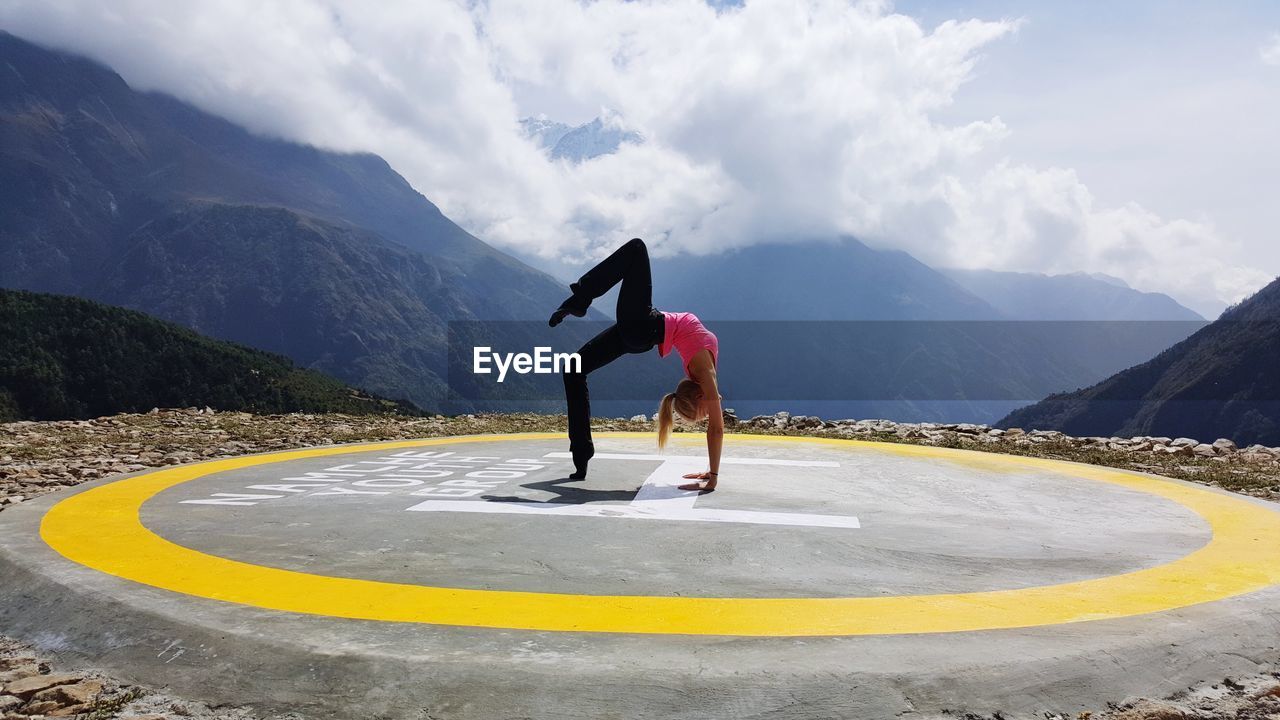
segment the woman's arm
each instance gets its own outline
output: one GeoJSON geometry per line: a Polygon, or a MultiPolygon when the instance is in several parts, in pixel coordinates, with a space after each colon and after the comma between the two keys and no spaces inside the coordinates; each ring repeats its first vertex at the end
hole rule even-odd
{"type": "Polygon", "coordinates": [[[699,385],[703,393],[704,408],[707,412],[707,441],[709,465],[709,472],[697,475],[699,479],[703,479],[707,482],[700,489],[713,491],[717,482],[722,451],[724,429],[723,414],[715,369],[708,352],[690,364],[690,375],[699,385]]]}

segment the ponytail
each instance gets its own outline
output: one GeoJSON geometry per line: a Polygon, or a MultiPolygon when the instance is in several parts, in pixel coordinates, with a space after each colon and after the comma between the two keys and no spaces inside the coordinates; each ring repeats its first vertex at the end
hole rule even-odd
{"type": "Polygon", "coordinates": [[[670,437],[677,412],[685,422],[694,422],[698,412],[698,408],[702,393],[699,385],[693,380],[687,378],[680,381],[674,393],[665,394],[660,403],[657,421],[658,443],[659,449],[664,449],[670,437]]]}
{"type": "Polygon", "coordinates": [[[659,449],[664,449],[669,439],[674,421],[674,413],[673,408],[676,397],[676,393],[668,393],[661,400],[658,412],[657,427],[658,436],[657,441],[659,449]]]}

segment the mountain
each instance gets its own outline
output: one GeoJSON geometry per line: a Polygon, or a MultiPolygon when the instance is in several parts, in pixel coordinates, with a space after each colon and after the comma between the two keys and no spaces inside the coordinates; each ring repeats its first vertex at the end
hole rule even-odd
{"type": "Polygon", "coordinates": [[[729,320],[990,320],[1003,317],[997,309],[904,251],[874,249],[849,236],[827,240],[755,245],[710,256],[682,256],[654,262],[654,299],[662,308],[695,310],[701,317],[729,320]]]}
{"type": "Polygon", "coordinates": [[[730,404],[745,415],[781,410],[832,417],[888,417],[896,419],[991,422],[1050,393],[1089,384],[1145,360],[1189,335],[1200,326],[1193,322],[1045,322],[1016,320],[905,252],[872,248],[850,237],[759,245],[708,256],[680,256],[654,261],[654,302],[663,309],[695,311],[721,339],[721,382],[733,393],[730,404]]]}
{"type": "Polygon", "coordinates": [[[425,407],[438,407],[446,396],[447,323],[460,320],[540,320],[565,297],[564,284],[486,245],[452,222],[376,155],[334,153],[259,136],[165,95],[133,91],[121,77],[94,62],[0,35],[0,287],[64,293],[141,310],[207,334],[269,350],[372,391],[409,399],[425,407]]]}
{"type": "MultiPolygon", "coordinates": [[[[69,294],[143,311],[209,335],[286,355],[298,363],[383,395],[406,398],[428,409],[466,410],[474,399],[524,398],[561,407],[562,390],[517,378],[479,388],[466,368],[471,347],[486,343],[505,351],[529,351],[545,329],[545,317],[565,296],[564,284],[492,248],[458,227],[376,155],[333,153],[259,136],[166,96],[133,91],[118,75],[92,62],[0,36],[0,286],[69,294]],[[459,385],[476,396],[458,399],[459,385]]],[[[712,322],[745,321],[739,326],[715,325],[725,349],[722,371],[728,398],[774,402],[797,413],[809,400],[883,400],[905,410],[882,413],[899,419],[996,419],[1018,404],[1095,381],[1151,356],[1177,339],[1110,331],[1097,338],[1088,327],[1010,333],[1003,316],[995,307],[905,253],[872,249],[850,238],[835,241],[756,246],[711,257],[686,257],[655,262],[655,302],[666,310],[691,310],[712,322]],[[960,403],[962,415],[932,406],[917,403],[960,403]],[[973,410],[972,402],[999,401],[999,410],[973,410]],[[762,338],[758,320],[780,321],[762,338]],[[884,326],[849,322],[912,321],[884,326]],[[796,320],[840,325],[786,325],[796,320]]],[[[646,356],[609,368],[592,384],[593,397],[618,399],[624,414],[650,408],[680,375],[679,364],[646,356]]],[[[618,127],[601,119],[580,127],[582,138],[564,146],[567,160],[607,147],[586,141],[618,127]]],[[[586,324],[548,336],[556,350],[573,349],[595,326],[586,324]]],[[[577,130],[540,129],[554,152],[577,130]]],[[[876,408],[829,413],[882,414],[876,408]]]]}
{"type": "Polygon", "coordinates": [[[1077,273],[1053,275],[983,270],[943,269],[942,273],[971,293],[989,303],[1006,317],[1023,320],[1071,320],[1122,321],[1204,320],[1199,314],[1181,305],[1167,295],[1134,290],[1120,279],[1098,273],[1091,274],[1077,273]]]}
{"type": "Polygon", "coordinates": [[[534,140],[542,149],[551,150],[565,134],[574,129],[571,125],[549,119],[544,114],[536,117],[527,117],[520,120],[521,128],[527,138],[534,140]]]}
{"type": "Polygon", "coordinates": [[[1088,388],[1050,396],[1036,404],[1013,412],[1001,421],[1001,426],[1059,430],[1077,436],[1185,436],[1199,439],[1230,438],[1241,444],[1280,445],[1280,373],[1276,359],[1280,357],[1280,278],[1236,306],[1227,310],[1220,318],[1149,361],[1126,370],[1088,388]]]}
{"type": "Polygon", "coordinates": [[[642,136],[636,132],[623,129],[611,115],[609,119],[598,117],[589,122],[575,127],[539,116],[521,119],[521,126],[527,137],[536,141],[554,159],[564,159],[577,163],[592,158],[616,152],[623,143],[637,144],[643,142],[642,136]]]}
{"type": "Polygon", "coordinates": [[[322,374],[301,369],[284,357],[205,337],[185,328],[133,311],[66,296],[0,289],[0,335],[6,339],[0,347],[0,421],[23,419],[81,419],[126,412],[144,412],[154,407],[210,406],[216,409],[273,413],[286,412],[419,413],[416,407],[363,393],[322,374]]]}

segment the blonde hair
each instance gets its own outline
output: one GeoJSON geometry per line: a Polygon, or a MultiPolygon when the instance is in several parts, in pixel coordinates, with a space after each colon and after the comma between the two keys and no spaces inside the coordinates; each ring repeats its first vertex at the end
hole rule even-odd
{"type": "Polygon", "coordinates": [[[659,449],[665,448],[671,433],[675,418],[675,413],[679,413],[682,419],[688,422],[693,422],[697,415],[698,407],[702,392],[700,386],[694,381],[686,378],[681,380],[677,386],[675,392],[666,394],[661,400],[658,413],[657,428],[659,449]]]}

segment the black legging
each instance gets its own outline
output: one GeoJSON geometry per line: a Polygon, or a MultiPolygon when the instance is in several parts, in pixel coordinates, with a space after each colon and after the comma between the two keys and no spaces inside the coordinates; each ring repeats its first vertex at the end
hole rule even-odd
{"type": "Polygon", "coordinates": [[[568,409],[568,428],[571,452],[578,477],[585,476],[587,465],[594,453],[590,424],[590,406],[586,375],[627,353],[644,353],[661,343],[665,329],[665,317],[652,306],[652,281],[647,247],[641,239],[636,238],[629,241],[582,276],[578,281],[575,296],[589,300],[595,300],[621,281],[616,310],[616,323],[585,343],[578,351],[582,361],[581,372],[567,373],[563,375],[568,409]]]}

